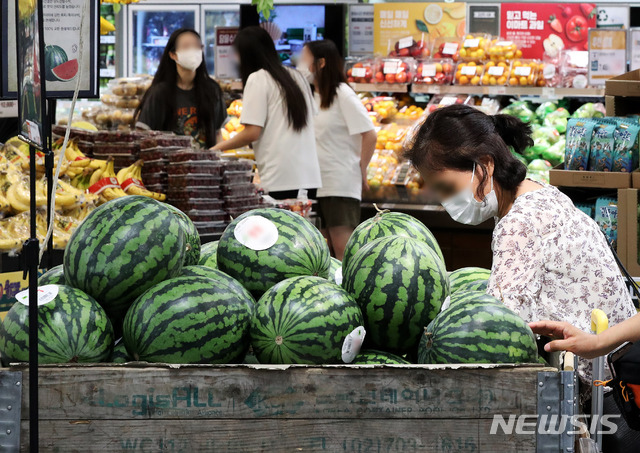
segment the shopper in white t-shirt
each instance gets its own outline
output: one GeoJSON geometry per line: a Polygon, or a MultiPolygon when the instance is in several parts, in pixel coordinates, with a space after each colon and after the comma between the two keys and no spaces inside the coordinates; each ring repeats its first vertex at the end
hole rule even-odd
{"type": "Polygon", "coordinates": [[[366,170],[375,149],[377,136],[373,124],[359,98],[346,82],[343,61],[335,44],[328,40],[308,42],[303,49],[298,67],[302,74],[314,85],[316,102],[319,106],[319,112],[314,121],[315,134],[323,186],[318,191],[319,212],[323,222],[323,231],[336,258],[342,260],[346,244],[351,234],[360,221],[360,203],[363,187],[367,187],[366,170]]]}
{"type": "Polygon", "coordinates": [[[274,42],[266,31],[259,27],[246,27],[237,34],[233,46],[239,61],[240,72],[244,86],[243,99],[243,109],[240,121],[246,127],[232,138],[215,146],[213,150],[229,150],[253,144],[262,187],[275,199],[297,198],[299,190],[306,189],[310,198],[315,198],[315,190],[322,186],[313,126],[314,106],[313,95],[308,84],[299,72],[282,65],[275,48],[274,42]]]}

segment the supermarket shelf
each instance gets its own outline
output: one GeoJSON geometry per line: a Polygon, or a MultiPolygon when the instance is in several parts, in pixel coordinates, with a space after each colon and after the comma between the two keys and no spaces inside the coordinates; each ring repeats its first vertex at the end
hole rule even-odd
{"type": "Polygon", "coordinates": [[[549,98],[576,97],[604,97],[604,89],[596,88],[577,89],[573,88],[529,87],[490,86],[431,85],[419,84],[412,84],[410,90],[408,85],[390,84],[370,84],[352,83],[351,85],[356,92],[388,92],[405,93],[409,91],[413,93],[428,94],[457,94],[480,95],[500,95],[523,96],[537,96],[549,98]]]}
{"type": "Polygon", "coordinates": [[[395,84],[381,83],[377,84],[369,83],[351,83],[352,88],[357,92],[381,92],[404,93],[408,93],[408,85],[404,84],[395,84]]]}
{"type": "Polygon", "coordinates": [[[583,89],[569,88],[535,87],[486,86],[460,86],[458,85],[446,86],[414,84],[410,90],[415,93],[442,94],[463,94],[502,95],[525,96],[540,96],[552,98],[571,97],[600,97],[604,96],[604,89],[596,88],[587,88],[583,89]]]}

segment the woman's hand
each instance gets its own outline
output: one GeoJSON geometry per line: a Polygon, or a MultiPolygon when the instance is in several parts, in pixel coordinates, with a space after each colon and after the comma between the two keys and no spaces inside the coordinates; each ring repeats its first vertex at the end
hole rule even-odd
{"type": "Polygon", "coordinates": [[[370,187],[367,179],[365,175],[362,179],[362,192],[364,193],[369,191],[370,187]]]}
{"type": "Polygon", "coordinates": [[[551,337],[556,339],[544,345],[545,351],[549,352],[560,351],[569,351],[575,354],[588,359],[601,356],[607,353],[609,350],[601,345],[600,336],[585,332],[565,322],[548,321],[529,322],[529,326],[535,334],[551,337]]]}

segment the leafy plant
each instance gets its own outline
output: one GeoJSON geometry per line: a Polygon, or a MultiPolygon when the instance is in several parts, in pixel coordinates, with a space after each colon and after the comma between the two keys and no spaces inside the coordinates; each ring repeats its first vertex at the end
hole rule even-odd
{"type": "Polygon", "coordinates": [[[255,6],[259,14],[267,20],[269,20],[271,13],[274,8],[274,0],[251,0],[251,4],[255,6]]]}

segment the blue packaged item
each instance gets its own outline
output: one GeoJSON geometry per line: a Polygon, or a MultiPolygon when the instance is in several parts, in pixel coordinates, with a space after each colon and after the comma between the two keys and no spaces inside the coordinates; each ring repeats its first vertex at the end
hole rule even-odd
{"type": "Polygon", "coordinates": [[[614,142],[614,134],[616,130],[616,126],[612,124],[603,123],[599,123],[594,127],[590,145],[589,164],[589,170],[594,171],[611,171],[613,164],[614,142]]]}
{"type": "Polygon", "coordinates": [[[569,119],[567,127],[565,154],[565,169],[572,170],[583,170],[588,170],[590,145],[593,131],[596,123],[589,119],[569,119]]]}
{"type": "Polygon", "coordinates": [[[617,199],[609,197],[601,197],[596,200],[595,209],[595,220],[605,234],[610,244],[616,249],[617,245],[618,213],[617,199]]]}

